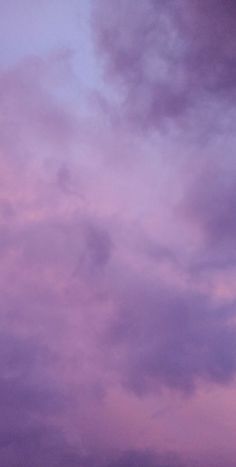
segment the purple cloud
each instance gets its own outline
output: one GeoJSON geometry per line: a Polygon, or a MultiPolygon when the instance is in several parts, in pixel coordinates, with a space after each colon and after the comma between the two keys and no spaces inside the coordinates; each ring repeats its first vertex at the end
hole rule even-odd
{"type": "Polygon", "coordinates": [[[55,357],[49,349],[31,338],[20,337],[9,331],[4,330],[0,335],[1,361],[0,392],[2,420],[0,426],[0,459],[3,464],[14,466],[21,464],[28,466],[33,464],[39,466],[44,462],[48,465],[60,465],[61,459],[70,452],[70,448],[60,432],[50,422],[50,417],[61,412],[65,404],[65,399],[62,391],[57,386],[53,378],[45,380],[46,371],[54,364],[55,357]]]}
{"type": "Polygon", "coordinates": [[[235,249],[236,222],[234,213],[236,208],[235,195],[235,170],[231,163],[225,166],[211,163],[204,164],[202,168],[190,183],[182,202],[184,215],[198,227],[202,233],[208,249],[220,250],[224,256],[228,250],[232,256],[235,249]]]}
{"type": "MultiPolygon", "coordinates": [[[[95,1],[95,13],[87,0],[80,2],[77,36],[68,21],[76,22],[77,0],[67,3],[60,0],[60,19],[54,2],[49,7],[44,0],[42,14],[50,28],[45,32],[46,52],[38,36],[34,38],[34,56],[28,57],[31,45],[6,55],[0,66],[0,98],[2,111],[0,120],[0,325],[0,404],[2,419],[0,423],[0,464],[6,467],[118,467],[137,466],[176,467],[212,465],[233,465],[235,424],[234,395],[236,364],[235,292],[234,147],[232,114],[235,97],[234,43],[235,35],[235,8],[232,2],[194,1],[108,0],[95,1]],[[111,103],[113,119],[109,121],[105,112],[87,94],[91,85],[111,103]],[[208,120],[213,117],[222,124],[220,133],[209,131],[208,120]],[[107,82],[100,75],[101,57],[106,63],[107,82]],[[131,131],[130,122],[141,128],[156,130],[152,132],[131,131]],[[95,34],[98,48],[92,52],[91,35],[95,34]],[[162,131],[166,122],[171,122],[173,132],[162,131]],[[195,139],[185,130],[196,125],[195,139]],[[63,49],[52,51],[56,31],[55,44],[64,44],[63,49]],[[82,58],[84,50],[92,57],[82,58]]],[[[14,24],[25,24],[24,8],[14,0],[6,11],[8,19],[15,4],[14,24]]],[[[26,1],[32,20],[26,33],[32,36],[39,15],[26,1]]],[[[7,27],[1,34],[11,34],[11,44],[20,33],[7,27]]]]}
{"type": "Polygon", "coordinates": [[[104,59],[106,69],[112,82],[117,83],[123,96],[122,110],[129,119],[141,128],[156,128],[168,119],[180,119],[193,110],[204,107],[206,114],[213,101],[231,104],[235,97],[235,54],[234,50],[236,23],[236,13],[234,1],[218,2],[210,0],[170,2],[152,1],[128,2],[121,0],[117,3],[105,0],[95,3],[95,20],[98,48],[104,59]]]}
{"type": "Polygon", "coordinates": [[[138,394],[142,395],[166,387],[186,392],[192,392],[195,387],[203,381],[224,384],[233,380],[236,370],[236,349],[235,344],[236,330],[231,321],[230,309],[221,309],[213,305],[205,296],[187,291],[181,292],[157,283],[145,283],[138,280],[128,287],[124,287],[118,301],[119,305],[115,319],[111,326],[107,339],[107,345],[113,349],[111,363],[114,361],[122,375],[123,384],[138,394]]]}
{"type": "Polygon", "coordinates": [[[106,467],[127,467],[125,466],[134,467],[138,467],[141,465],[144,467],[183,467],[184,464],[178,459],[174,456],[170,454],[159,455],[154,452],[150,451],[136,451],[133,450],[122,453],[116,460],[110,461],[106,464],[106,467]]]}

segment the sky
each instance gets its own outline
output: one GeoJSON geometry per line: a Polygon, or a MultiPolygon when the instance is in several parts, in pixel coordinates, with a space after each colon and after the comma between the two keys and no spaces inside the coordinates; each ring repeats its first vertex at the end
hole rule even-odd
{"type": "Polygon", "coordinates": [[[236,467],[236,313],[236,168],[235,159],[236,137],[236,0],[4,0],[0,0],[0,317],[0,464],[5,467],[236,467]]]}

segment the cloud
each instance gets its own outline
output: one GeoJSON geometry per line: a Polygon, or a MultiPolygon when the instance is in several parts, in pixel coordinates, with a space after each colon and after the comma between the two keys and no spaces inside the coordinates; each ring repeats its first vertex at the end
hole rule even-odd
{"type": "Polygon", "coordinates": [[[202,293],[196,293],[186,290],[181,291],[160,282],[147,281],[143,279],[131,282],[130,286],[126,283],[117,301],[118,307],[114,321],[111,325],[107,338],[107,344],[112,350],[111,365],[113,361],[116,367],[121,374],[124,386],[129,388],[137,394],[143,395],[165,388],[191,393],[202,382],[209,383],[226,384],[234,379],[236,370],[236,349],[235,344],[236,330],[231,321],[230,308],[225,309],[214,305],[202,293]]]}
{"type": "MultiPolygon", "coordinates": [[[[138,2],[121,0],[117,3],[104,0],[95,3],[94,23],[96,27],[96,36],[98,49],[103,58],[108,76],[112,83],[117,84],[120,95],[123,95],[120,114],[142,129],[159,128],[166,120],[181,121],[185,117],[189,118],[189,112],[201,109],[205,124],[210,108],[218,103],[222,106],[231,104],[235,99],[235,57],[234,48],[236,25],[236,13],[234,1],[219,2],[198,0],[189,1],[183,0],[179,2],[143,0],[138,2]]],[[[214,121],[216,116],[214,111],[214,121]]]]}
{"type": "Polygon", "coordinates": [[[45,378],[48,369],[53,365],[55,358],[50,349],[30,337],[22,337],[6,328],[0,335],[1,359],[0,394],[1,399],[0,448],[0,460],[4,465],[15,466],[22,464],[26,466],[35,465],[61,465],[61,459],[70,453],[71,449],[66,440],[53,424],[53,416],[59,414],[63,409],[65,401],[63,392],[58,388],[54,379],[49,377],[45,378]]]}
{"type": "MultiPolygon", "coordinates": [[[[172,157],[162,157],[163,146],[160,140],[135,139],[129,127],[108,125],[97,111],[83,119],[77,106],[77,97],[71,100],[67,77],[72,72],[70,54],[62,51],[41,59],[35,57],[23,61],[14,68],[0,71],[0,97],[2,104],[0,139],[0,250],[1,254],[0,275],[0,362],[1,366],[0,387],[2,419],[0,426],[0,463],[6,466],[84,467],[159,466],[176,467],[182,465],[179,456],[165,454],[168,449],[182,453],[187,441],[176,434],[174,425],[182,424],[187,434],[188,425],[183,412],[163,410],[168,398],[181,400],[186,410],[199,400],[199,392],[209,388],[228,388],[234,381],[236,366],[234,303],[221,298],[191,270],[197,257],[199,269],[212,277],[201,261],[204,255],[213,268],[225,272],[216,254],[217,248],[222,249],[221,261],[232,254],[235,234],[233,212],[234,170],[223,177],[213,161],[211,170],[193,170],[196,151],[186,151],[192,178],[175,163],[179,150],[171,138],[169,144],[172,157]],[[173,209],[175,194],[182,201],[178,211],[173,209]],[[204,236],[203,249],[197,243],[198,229],[204,236]]],[[[229,57],[215,73],[213,81],[210,66],[214,66],[213,49],[209,46],[209,64],[204,62],[201,50],[213,43],[207,26],[213,19],[206,13],[212,2],[179,2],[179,8],[172,7],[173,2],[130,1],[106,2],[101,0],[97,13],[97,28],[112,80],[118,79],[126,98],[121,113],[140,126],[155,128],[166,119],[181,119],[206,96],[208,103],[217,93],[217,101],[225,102],[234,93],[229,57]]],[[[227,52],[220,40],[232,21],[219,3],[214,10],[213,28],[218,49],[215,53],[222,57],[227,52]],[[220,16],[224,19],[218,33],[216,25],[220,16]]],[[[212,444],[221,446],[221,436],[212,432],[212,444]]],[[[194,445],[192,431],[188,438],[190,452],[194,445]]],[[[196,413],[191,419],[191,427],[198,419],[196,413]]]]}
{"type": "Polygon", "coordinates": [[[180,467],[184,465],[174,456],[170,454],[159,455],[154,452],[146,450],[146,451],[131,450],[122,453],[122,454],[116,457],[118,458],[107,462],[106,467],[127,467],[125,466],[133,467],[137,467],[141,465],[144,467],[180,467]]]}
{"type": "Polygon", "coordinates": [[[193,178],[190,179],[182,201],[182,210],[185,216],[189,221],[194,223],[195,227],[199,229],[202,234],[208,250],[219,251],[223,255],[232,255],[235,249],[235,242],[236,226],[234,213],[236,208],[235,197],[235,170],[230,162],[225,164],[214,163],[210,160],[201,166],[193,178]]]}
{"type": "MultiPolygon", "coordinates": [[[[93,366],[87,368],[90,349],[86,347],[90,338],[85,329],[84,316],[90,312],[94,291],[89,289],[90,278],[92,283],[109,261],[111,253],[110,237],[104,226],[82,210],[79,197],[71,197],[70,190],[64,189],[72,181],[63,173],[58,185],[57,175],[65,160],[71,171],[72,161],[72,147],[78,123],[72,109],[65,111],[58,96],[51,88],[51,74],[57,71],[64,59],[60,57],[54,60],[29,59],[12,70],[0,72],[0,93],[3,107],[0,137],[1,170],[3,182],[0,191],[0,246],[2,258],[0,286],[1,332],[0,339],[1,367],[0,386],[2,421],[0,425],[0,463],[13,467],[18,465],[59,467],[85,465],[84,448],[78,440],[72,441],[70,431],[67,427],[68,405],[77,408],[79,399],[85,413],[103,397],[103,384],[99,381],[93,366]]],[[[86,422],[80,412],[78,436],[86,429],[86,422]]]]}

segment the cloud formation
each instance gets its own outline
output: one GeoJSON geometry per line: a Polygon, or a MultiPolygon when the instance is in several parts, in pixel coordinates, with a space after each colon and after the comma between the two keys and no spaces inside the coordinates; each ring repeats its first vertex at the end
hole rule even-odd
{"type": "Polygon", "coordinates": [[[123,94],[122,110],[128,119],[140,128],[159,128],[165,120],[188,118],[192,111],[204,108],[204,113],[208,112],[207,107],[214,106],[219,102],[229,104],[235,100],[235,55],[234,50],[236,23],[235,3],[229,0],[225,2],[209,0],[191,1],[183,0],[179,2],[145,1],[138,2],[121,0],[117,3],[102,0],[96,4],[94,22],[96,26],[97,41],[100,53],[103,54],[108,74],[112,82],[117,84],[123,94]]]}
{"type": "MultiPolygon", "coordinates": [[[[233,2],[191,1],[112,0],[84,1],[77,12],[85,11],[84,24],[76,39],[69,25],[75,22],[77,2],[61,2],[60,19],[56,14],[56,1],[49,9],[44,1],[45,24],[51,23],[45,38],[53,35],[54,27],[49,20],[55,14],[58,49],[52,50],[52,39],[44,51],[35,37],[35,54],[29,58],[27,48],[0,61],[0,98],[2,110],[0,120],[0,324],[0,402],[2,417],[0,425],[0,464],[6,466],[43,467],[180,467],[233,465],[235,454],[233,434],[236,428],[234,393],[236,368],[235,285],[235,187],[233,113],[235,94],[235,59],[232,45],[235,38],[235,8],[233,2]],[[105,96],[108,107],[101,108],[88,98],[91,75],[101,77],[92,79],[97,94],[105,96]],[[208,105],[210,115],[219,108],[220,133],[208,131],[208,105]],[[96,37],[95,56],[83,61],[81,50],[92,51],[91,36],[96,37]],[[87,82],[87,70],[90,76],[88,88],[81,93],[80,73],[87,82]],[[186,134],[188,118],[195,126],[194,139],[186,134]],[[168,120],[174,131],[163,131],[168,120]],[[64,9],[65,13],[65,30],[60,26],[64,9]],[[89,71],[89,62],[97,69],[89,71]],[[109,82],[101,78],[103,70],[109,82]],[[116,89],[115,100],[110,85],[116,89]]],[[[15,0],[14,25],[22,11],[15,0]]],[[[35,25],[38,10],[29,9],[35,25]]],[[[33,34],[31,25],[27,33],[33,34]]]]}
{"type": "Polygon", "coordinates": [[[149,391],[155,391],[166,386],[170,388],[188,392],[192,392],[195,387],[201,380],[224,384],[231,381],[235,375],[236,367],[235,328],[230,319],[230,309],[216,307],[202,294],[185,290],[181,292],[159,282],[145,281],[139,278],[128,287],[126,283],[119,299],[119,305],[115,320],[109,332],[108,344],[113,350],[114,361],[118,360],[117,364],[119,369],[123,374],[123,383],[136,392],[142,395],[149,391]]]}

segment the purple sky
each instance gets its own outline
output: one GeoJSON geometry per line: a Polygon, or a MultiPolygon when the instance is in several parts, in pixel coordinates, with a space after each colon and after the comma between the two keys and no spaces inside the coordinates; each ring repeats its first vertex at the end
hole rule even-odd
{"type": "Polygon", "coordinates": [[[0,0],[0,168],[1,172],[0,195],[0,363],[0,465],[4,467],[236,467],[236,398],[236,157],[236,2],[230,0],[0,0]]]}

